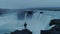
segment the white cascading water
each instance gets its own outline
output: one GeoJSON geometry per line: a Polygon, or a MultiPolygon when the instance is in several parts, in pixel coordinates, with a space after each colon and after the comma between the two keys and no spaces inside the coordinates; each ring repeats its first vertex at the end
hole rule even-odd
{"type": "Polygon", "coordinates": [[[48,30],[50,26],[49,25],[51,19],[55,19],[54,18],[53,16],[41,14],[39,16],[39,12],[36,13],[34,13],[32,19],[28,20],[30,19],[22,20],[17,20],[17,16],[16,13],[9,14],[5,16],[0,17],[0,24],[1,22],[0,27],[0,34],[9,33],[16,30],[16,29],[20,30],[24,29],[24,26],[23,26],[26,20],[27,24],[27,28],[31,31],[34,33],[32,34],[40,34],[41,33],[40,30],[48,30]]]}

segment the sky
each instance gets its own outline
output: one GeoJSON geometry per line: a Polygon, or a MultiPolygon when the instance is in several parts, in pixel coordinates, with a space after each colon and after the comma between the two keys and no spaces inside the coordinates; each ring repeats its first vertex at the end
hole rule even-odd
{"type": "Polygon", "coordinates": [[[13,9],[22,9],[26,8],[39,7],[60,7],[60,0],[0,0],[0,8],[13,9]]]}

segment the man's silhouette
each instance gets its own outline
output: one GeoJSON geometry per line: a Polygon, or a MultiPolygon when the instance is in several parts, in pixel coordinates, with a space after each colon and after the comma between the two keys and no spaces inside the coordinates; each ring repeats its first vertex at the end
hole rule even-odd
{"type": "Polygon", "coordinates": [[[24,25],[24,26],[26,30],[27,25],[26,21],[24,25]]]}

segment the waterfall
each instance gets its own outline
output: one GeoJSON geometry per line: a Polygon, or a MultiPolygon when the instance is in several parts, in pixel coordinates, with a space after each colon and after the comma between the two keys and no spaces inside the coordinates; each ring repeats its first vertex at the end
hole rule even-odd
{"type": "MultiPolygon", "coordinates": [[[[0,33],[4,33],[6,31],[7,32],[15,31],[16,29],[21,30],[24,29],[24,26],[23,25],[24,25],[25,21],[27,22],[27,28],[34,33],[33,34],[40,34],[41,32],[40,32],[41,30],[47,30],[50,29],[50,26],[49,26],[50,20],[55,19],[56,18],[57,19],[57,18],[59,19],[58,17],[52,16],[55,13],[49,14],[50,12],[48,12],[48,14],[45,12],[46,14],[41,14],[39,12],[36,12],[33,14],[32,19],[26,19],[26,17],[27,15],[25,15],[25,20],[18,20],[17,17],[16,13],[14,13],[7,15],[5,17],[0,17],[0,20],[2,25],[0,26],[0,33]],[[3,23],[3,24],[2,23],[3,23]]],[[[51,27],[53,27],[52,25],[51,27]]]]}
{"type": "MultiPolygon", "coordinates": [[[[49,14],[41,14],[39,15],[39,12],[35,12],[37,13],[34,13],[32,19],[31,20],[27,20],[28,28],[29,29],[34,33],[32,34],[40,34],[41,32],[39,31],[44,30],[48,30],[52,27],[49,26],[50,21],[55,18],[55,16],[53,16],[49,14]],[[37,17],[39,16],[39,18],[37,17]]],[[[56,18],[57,18],[58,17],[56,17],[56,18]]]]}

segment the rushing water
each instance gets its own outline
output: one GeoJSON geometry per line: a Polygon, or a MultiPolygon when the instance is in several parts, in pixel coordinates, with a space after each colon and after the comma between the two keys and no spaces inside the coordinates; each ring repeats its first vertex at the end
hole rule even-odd
{"type": "Polygon", "coordinates": [[[32,19],[20,20],[17,19],[17,14],[15,13],[13,13],[3,16],[0,17],[0,24],[1,22],[0,27],[0,34],[9,33],[16,30],[17,28],[19,30],[24,29],[23,23],[24,24],[26,20],[27,24],[27,28],[31,31],[34,33],[32,34],[40,34],[41,33],[40,30],[45,30],[49,29],[50,26],[49,25],[51,19],[57,18],[59,17],[51,16],[55,14],[53,14],[54,12],[49,13],[51,12],[46,12],[46,14],[41,14],[38,12],[37,12],[33,14],[32,19]]]}

